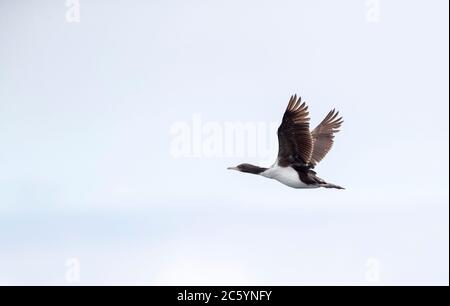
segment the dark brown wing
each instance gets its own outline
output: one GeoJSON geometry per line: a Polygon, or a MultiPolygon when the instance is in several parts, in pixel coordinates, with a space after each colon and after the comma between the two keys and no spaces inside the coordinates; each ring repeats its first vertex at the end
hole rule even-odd
{"type": "Polygon", "coordinates": [[[311,165],[314,166],[322,160],[330,150],[334,142],[334,133],[337,133],[343,122],[342,117],[338,117],[340,112],[336,112],[333,108],[333,110],[329,112],[322,122],[313,130],[311,134],[313,139],[313,148],[312,157],[310,161],[311,165]]]}
{"type": "Polygon", "coordinates": [[[312,136],[309,127],[309,117],[308,108],[305,103],[301,103],[301,98],[295,95],[290,98],[289,103],[283,117],[282,123],[278,129],[279,148],[278,157],[278,165],[285,167],[295,163],[296,164],[304,165],[308,164],[312,156],[313,144],[312,136]]]}

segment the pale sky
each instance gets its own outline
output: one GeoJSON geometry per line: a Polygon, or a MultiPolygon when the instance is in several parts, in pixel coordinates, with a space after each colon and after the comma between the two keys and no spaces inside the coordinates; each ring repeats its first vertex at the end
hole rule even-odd
{"type": "Polygon", "coordinates": [[[67,260],[74,258],[80,261],[81,283],[104,284],[218,284],[340,284],[344,283],[427,284],[448,284],[449,240],[448,200],[449,196],[448,1],[365,0],[275,1],[124,1],[79,0],[79,23],[63,0],[0,1],[0,284],[67,284],[67,260]],[[280,119],[291,94],[298,93],[309,103],[313,124],[317,124],[332,107],[342,112],[345,122],[332,151],[316,169],[320,177],[348,188],[344,191],[326,190],[294,190],[264,178],[227,171],[226,167],[243,162],[270,164],[276,159],[276,138],[272,131],[280,119]],[[201,151],[199,156],[173,157],[173,126],[180,123],[194,131],[199,116],[203,142],[211,137],[226,150],[230,146],[218,136],[228,123],[244,123],[263,128],[258,135],[268,145],[257,150],[257,156],[210,156],[201,151]]]}

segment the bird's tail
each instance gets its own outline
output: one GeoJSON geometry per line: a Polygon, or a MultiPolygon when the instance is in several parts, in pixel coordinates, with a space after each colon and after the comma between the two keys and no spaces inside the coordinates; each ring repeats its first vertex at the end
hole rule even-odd
{"type": "Polygon", "coordinates": [[[343,190],[346,188],[331,183],[327,183],[326,181],[322,179],[317,176],[315,171],[311,170],[309,170],[308,174],[312,177],[319,186],[320,187],[329,188],[331,188],[343,190]]]}
{"type": "Polygon", "coordinates": [[[333,184],[329,183],[324,183],[326,184],[322,184],[321,187],[328,188],[332,188],[336,189],[345,190],[345,188],[338,185],[333,184]]]}

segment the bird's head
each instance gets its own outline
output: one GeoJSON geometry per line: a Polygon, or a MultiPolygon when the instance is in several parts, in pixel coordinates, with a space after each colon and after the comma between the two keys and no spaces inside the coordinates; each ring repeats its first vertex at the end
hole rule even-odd
{"type": "Polygon", "coordinates": [[[226,169],[231,170],[235,170],[241,172],[255,174],[259,174],[268,169],[266,168],[264,168],[249,164],[245,163],[243,164],[239,164],[238,166],[234,167],[229,167],[226,169]]]}

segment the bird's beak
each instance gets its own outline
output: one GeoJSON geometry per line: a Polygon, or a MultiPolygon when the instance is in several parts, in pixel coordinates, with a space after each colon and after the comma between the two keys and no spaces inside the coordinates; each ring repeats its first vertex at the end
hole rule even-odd
{"type": "Polygon", "coordinates": [[[229,167],[226,169],[230,170],[234,170],[239,171],[239,168],[237,167],[229,167]]]}

